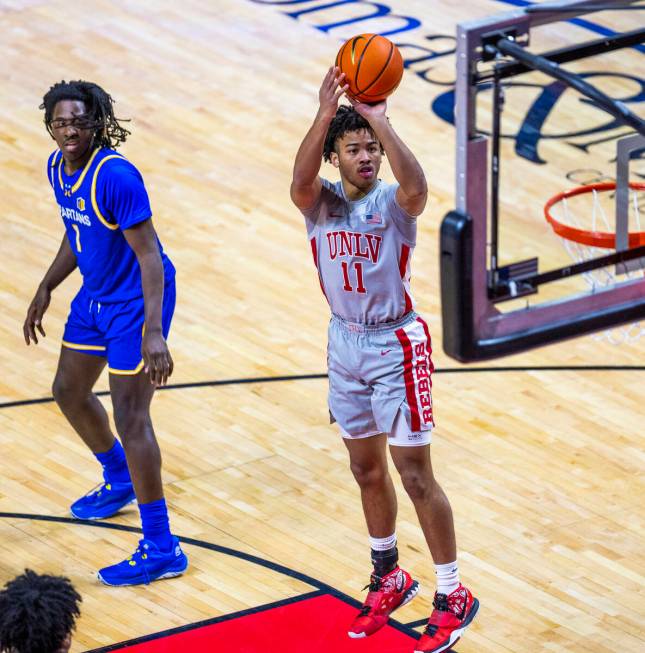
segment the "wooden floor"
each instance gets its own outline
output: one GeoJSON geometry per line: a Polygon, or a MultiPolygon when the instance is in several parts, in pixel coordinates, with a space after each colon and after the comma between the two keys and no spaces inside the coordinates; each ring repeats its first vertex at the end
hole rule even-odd
{"type": "MultiPolygon", "coordinates": [[[[301,217],[288,200],[293,155],[316,110],[318,84],[347,30],[320,31],[313,24],[341,15],[308,13],[293,20],[278,3],[233,0],[138,3],[101,0],[75,6],[60,0],[0,0],[3,64],[0,74],[0,193],[4,226],[1,241],[0,402],[49,397],[64,320],[79,278],[72,278],[57,292],[45,320],[47,339],[36,348],[23,346],[21,328],[27,306],[60,241],[62,229],[45,175],[45,159],[54,146],[44,130],[38,105],[49,86],[60,79],[90,79],[103,85],[117,99],[117,115],[132,118],[132,136],[122,151],[142,170],[151,197],[157,230],[178,271],[178,302],[170,343],[177,367],[172,381],[177,384],[324,373],[327,307],[319,290],[301,217]]],[[[457,649],[462,653],[538,652],[635,653],[645,650],[644,457],[642,451],[645,396],[644,371],[538,370],[540,366],[644,365],[645,340],[618,346],[586,337],[493,362],[492,367],[513,366],[513,371],[483,371],[455,363],[442,353],[437,257],[438,225],[454,201],[454,130],[428,109],[434,98],[449,89],[455,55],[435,60],[429,75],[445,85],[426,83],[410,69],[389,105],[391,120],[427,170],[433,201],[421,219],[412,290],[432,329],[437,370],[434,386],[437,426],[432,450],[436,472],[454,504],[463,579],[476,590],[484,609],[457,649]]],[[[157,394],[153,418],[164,456],[164,477],[175,532],[285,565],[359,599],[369,571],[365,527],[343,444],[327,422],[325,379],[176,388],[157,394]]],[[[22,518],[0,518],[0,583],[26,568],[69,575],[85,597],[73,651],[78,652],[309,592],[308,584],[244,560],[188,545],[192,568],[182,578],[141,588],[109,589],[97,584],[94,571],[131,553],[137,536],[132,533],[22,518]]],[[[51,402],[0,408],[0,512],[66,517],[69,503],[97,483],[98,466],[51,402]]],[[[412,508],[397,482],[400,500],[399,536],[402,561],[420,580],[426,591],[396,616],[405,624],[427,617],[431,609],[434,573],[412,508]]],[[[452,35],[458,21],[509,9],[506,3],[483,0],[461,3],[390,0],[396,13],[419,17],[424,25],[407,39],[421,46],[427,34],[452,35]]],[[[530,189],[508,189],[504,203],[539,208],[548,192],[543,177],[530,189]]],[[[581,28],[551,32],[544,42],[551,47],[594,36],[581,28]]],[[[538,222],[529,229],[548,256],[560,246],[538,222]]],[[[593,18],[615,29],[632,29],[635,13],[593,18]]],[[[634,75],[643,70],[643,54],[624,50],[621,63],[634,75]]],[[[506,246],[520,241],[531,215],[509,229],[506,246]]],[[[132,508],[113,522],[138,527],[138,514],[132,508]]],[[[571,159],[572,149],[562,139],[547,146],[571,159]]],[[[311,0],[289,10],[322,4],[311,0]]]]}

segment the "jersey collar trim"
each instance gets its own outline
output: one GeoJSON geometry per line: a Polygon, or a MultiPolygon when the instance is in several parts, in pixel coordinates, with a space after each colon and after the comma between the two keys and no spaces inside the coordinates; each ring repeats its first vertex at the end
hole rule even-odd
{"type": "MultiPolygon", "coordinates": [[[[95,158],[100,150],[100,148],[95,149],[90,158],[84,167],[78,179],[69,191],[70,195],[76,192],[83,182],[95,158]]],[[[64,157],[61,155],[58,166],[58,176],[60,188],[65,193],[65,189],[62,177],[62,167],[64,164],[64,157]]]]}
{"type": "Polygon", "coordinates": [[[356,200],[351,200],[347,197],[342,180],[340,182],[340,188],[342,193],[343,199],[347,202],[352,205],[357,205],[363,203],[373,196],[377,189],[381,184],[381,180],[377,178],[377,181],[369,192],[361,198],[356,200]]]}

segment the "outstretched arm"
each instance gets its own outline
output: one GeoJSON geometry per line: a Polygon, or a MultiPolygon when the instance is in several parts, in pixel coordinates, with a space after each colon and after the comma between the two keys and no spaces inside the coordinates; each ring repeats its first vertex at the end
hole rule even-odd
{"type": "Polygon", "coordinates": [[[38,345],[36,329],[42,336],[46,335],[42,325],[42,319],[50,303],[52,291],[77,268],[77,261],[71,247],[67,235],[65,233],[56,256],[40,284],[33,299],[29,306],[23,328],[23,335],[27,346],[32,341],[38,345]]]}
{"type": "Polygon", "coordinates": [[[336,113],[340,96],[347,90],[348,86],[343,84],[345,74],[339,74],[339,68],[333,67],[328,70],[319,91],[320,106],[313,124],[307,133],[301,144],[295,159],[292,182],[290,191],[292,200],[299,209],[304,210],[311,208],[317,201],[321,192],[322,184],[318,175],[321,167],[324,143],[328,128],[336,113]]]}
{"type": "Polygon", "coordinates": [[[373,105],[368,105],[348,98],[355,108],[369,123],[385,151],[392,171],[399,185],[397,192],[397,202],[411,216],[419,216],[425,207],[427,196],[427,185],[424,172],[414,155],[397,134],[386,117],[386,101],[373,105]]]}

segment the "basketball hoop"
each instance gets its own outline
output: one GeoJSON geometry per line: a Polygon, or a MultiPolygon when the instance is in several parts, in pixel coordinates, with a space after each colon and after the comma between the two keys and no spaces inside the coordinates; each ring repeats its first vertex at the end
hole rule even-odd
{"type": "MultiPolygon", "coordinates": [[[[616,248],[616,230],[614,224],[614,192],[616,188],[616,182],[604,182],[581,186],[556,194],[548,200],[544,207],[544,215],[554,232],[560,237],[570,257],[577,263],[591,260],[605,254],[604,250],[616,248]]],[[[631,182],[629,188],[630,226],[635,225],[637,231],[628,231],[628,249],[645,245],[645,231],[642,230],[640,212],[645,210],[645,183],[631,182]]],[[[593,291],[607,288],[618,283],[616,266],[599,268],[581,274],[593,291]]],[[[617,338],[611,329],[596,337],[607,339],[614,344],[636,340],[645,334],[645,325],[638,322],[621,328],[622,337],[617,338]]],[[[627,266],[624,271],[624,275],[628,280],[645,276],[645,267],[627,266]]]]}

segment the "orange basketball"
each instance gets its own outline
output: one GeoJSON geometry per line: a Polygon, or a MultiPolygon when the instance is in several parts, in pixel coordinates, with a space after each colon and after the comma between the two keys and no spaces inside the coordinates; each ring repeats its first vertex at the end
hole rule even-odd
{"type": "Polygon", "coordinates": [[[335,64],[346,77],[346,83],[349,84],[348,94],[361,102],[370,103],[376,103],[384,100],[396,89],[401,80],[404,68],[402,57],[397,47],[389,40],[382,36],[374,34],[361,34],[351,38],[343,44],[337,55],[335,64]]]}

